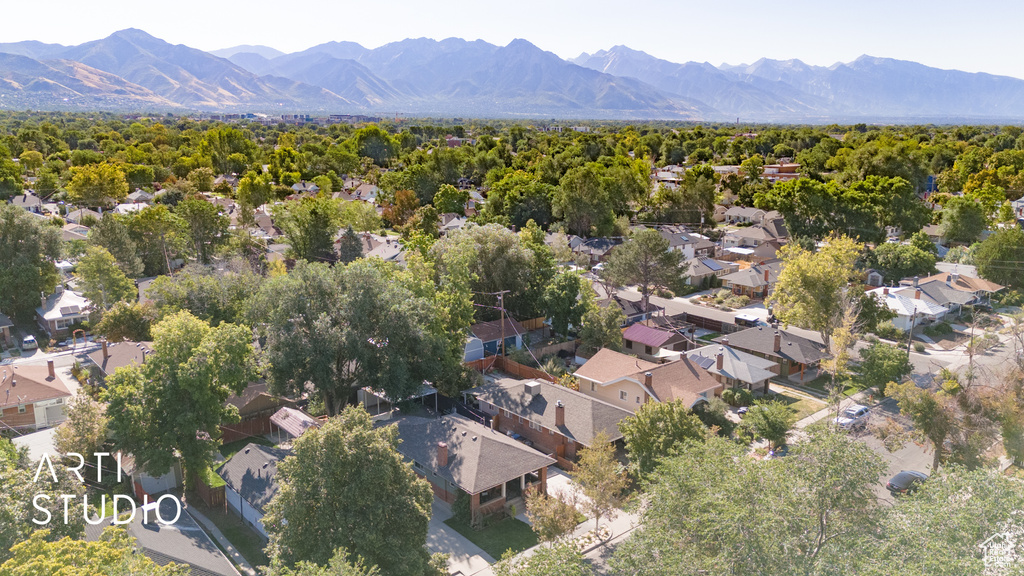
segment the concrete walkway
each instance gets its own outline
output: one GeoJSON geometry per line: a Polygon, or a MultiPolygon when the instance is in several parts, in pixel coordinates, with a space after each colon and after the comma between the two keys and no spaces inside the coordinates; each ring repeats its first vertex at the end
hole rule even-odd
{"type": "Polygon", "coordinates": [[[489,571],[489,567],[497,560],[443,522],[452,516],[450,505],[435,497],[433,501],[431,517],[429,522],[426,546],[433,553],[443,553],[449,555],[448,569],[451,575],[468,576],[489,571]]]}
{"type": "Polygon", "coordinates": [[[257,572],[239,552],[235,548],[211,520],[194,508],[185,503],[185,507],[188,513],[200,523],[211,537],[224,549],[229,557],[242,573],[248,576],[257,576],[257,572]]]}

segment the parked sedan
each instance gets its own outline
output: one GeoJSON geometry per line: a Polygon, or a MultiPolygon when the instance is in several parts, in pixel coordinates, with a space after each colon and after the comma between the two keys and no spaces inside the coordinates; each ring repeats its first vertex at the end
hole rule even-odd
{"type": "Polygon", "coordinates": [[[903,470],[897,474],[888,481],[886,487],[893,495],[914,493],[922,483],[928,479],[928,475],[920,472],[903,470]]]}

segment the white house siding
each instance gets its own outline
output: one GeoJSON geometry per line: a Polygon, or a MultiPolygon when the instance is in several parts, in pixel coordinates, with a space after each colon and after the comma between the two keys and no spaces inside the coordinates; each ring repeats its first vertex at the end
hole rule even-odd
{"type": "Polygon", "coordinates": [[[256,509],[250,504],[242,499],[239,493],[238,493],[226,485],[225,490],[226,500],[228,505],[235,514],[240,516],[242,520],[251,526],[265,538],[270,538],[262,522],[263,514],[256,509]]]}

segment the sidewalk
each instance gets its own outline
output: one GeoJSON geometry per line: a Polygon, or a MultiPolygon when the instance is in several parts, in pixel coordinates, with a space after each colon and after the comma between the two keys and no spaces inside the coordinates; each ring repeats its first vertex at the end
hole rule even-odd
{"type": "Polygon", "coordinates": [[[200,523],[208,533],[226,552],[232,561],[239,569],[243,573],[247,576],[257,576],[257,572],[234,547],[211,520],[201,513],[194,507],[188,506],[187,501],[184,506],[188,513],[200,523]]]}
{"type": "Polygon", "coordinates": [[[435,497],[432,504],[432,511],[429,525],[426,546],[433,553],[444,553],[449,555],[448,570],[451,575],[469,576],[475,574],[485,574],[489,572],[489,568],[496,560],[484,551],[443,522],[452,516],[451,509],[446,503],[435,497]]]}

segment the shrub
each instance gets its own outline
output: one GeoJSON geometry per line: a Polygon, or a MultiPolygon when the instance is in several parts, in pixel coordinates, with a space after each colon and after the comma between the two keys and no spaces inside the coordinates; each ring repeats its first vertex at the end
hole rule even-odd
{"type": "Polygon", "coordinates": [[[933,337],[937,337],[948,333],[952,331],[951,325],[943,321],[926,327],[922,330],[924,334],[933,337]]]}
{"type": "Polygon", "coordinates": [[[752,404],[753,400],[753,394],[748,390],[741,388],[736,389],[736,397],[738,402],[740,406],[748,406],[752,404]]]}
{"type": "Polygon", "coordinates": [[[1020,306],[1024,305],[1024,293],[1017,290],[1010,290],[1002,294],[998,294],[992,299],[996,300],[1005,306],[1020,306]]]}
{"type": "Polygon", "coordinates": [[[459,490],[452,504],[453,517],[462,522],[469,524],[471,520],[471,498],[466,492],[459,490]]]}
{"type": "Polygon", "coordinates": [[[914,342],[913,346],[915,351],[919,353],[921,353],[925,352],[926,348],[923,342],[914,342]]]}
{"type": "Polygon", "coordinates": [[[895,327],[891,321],[886,321],[878,324],[876,328],[875,332],[879,337],[890,340],[900,340],[906,337],[906,333],[903,331],[895,327]]]}

